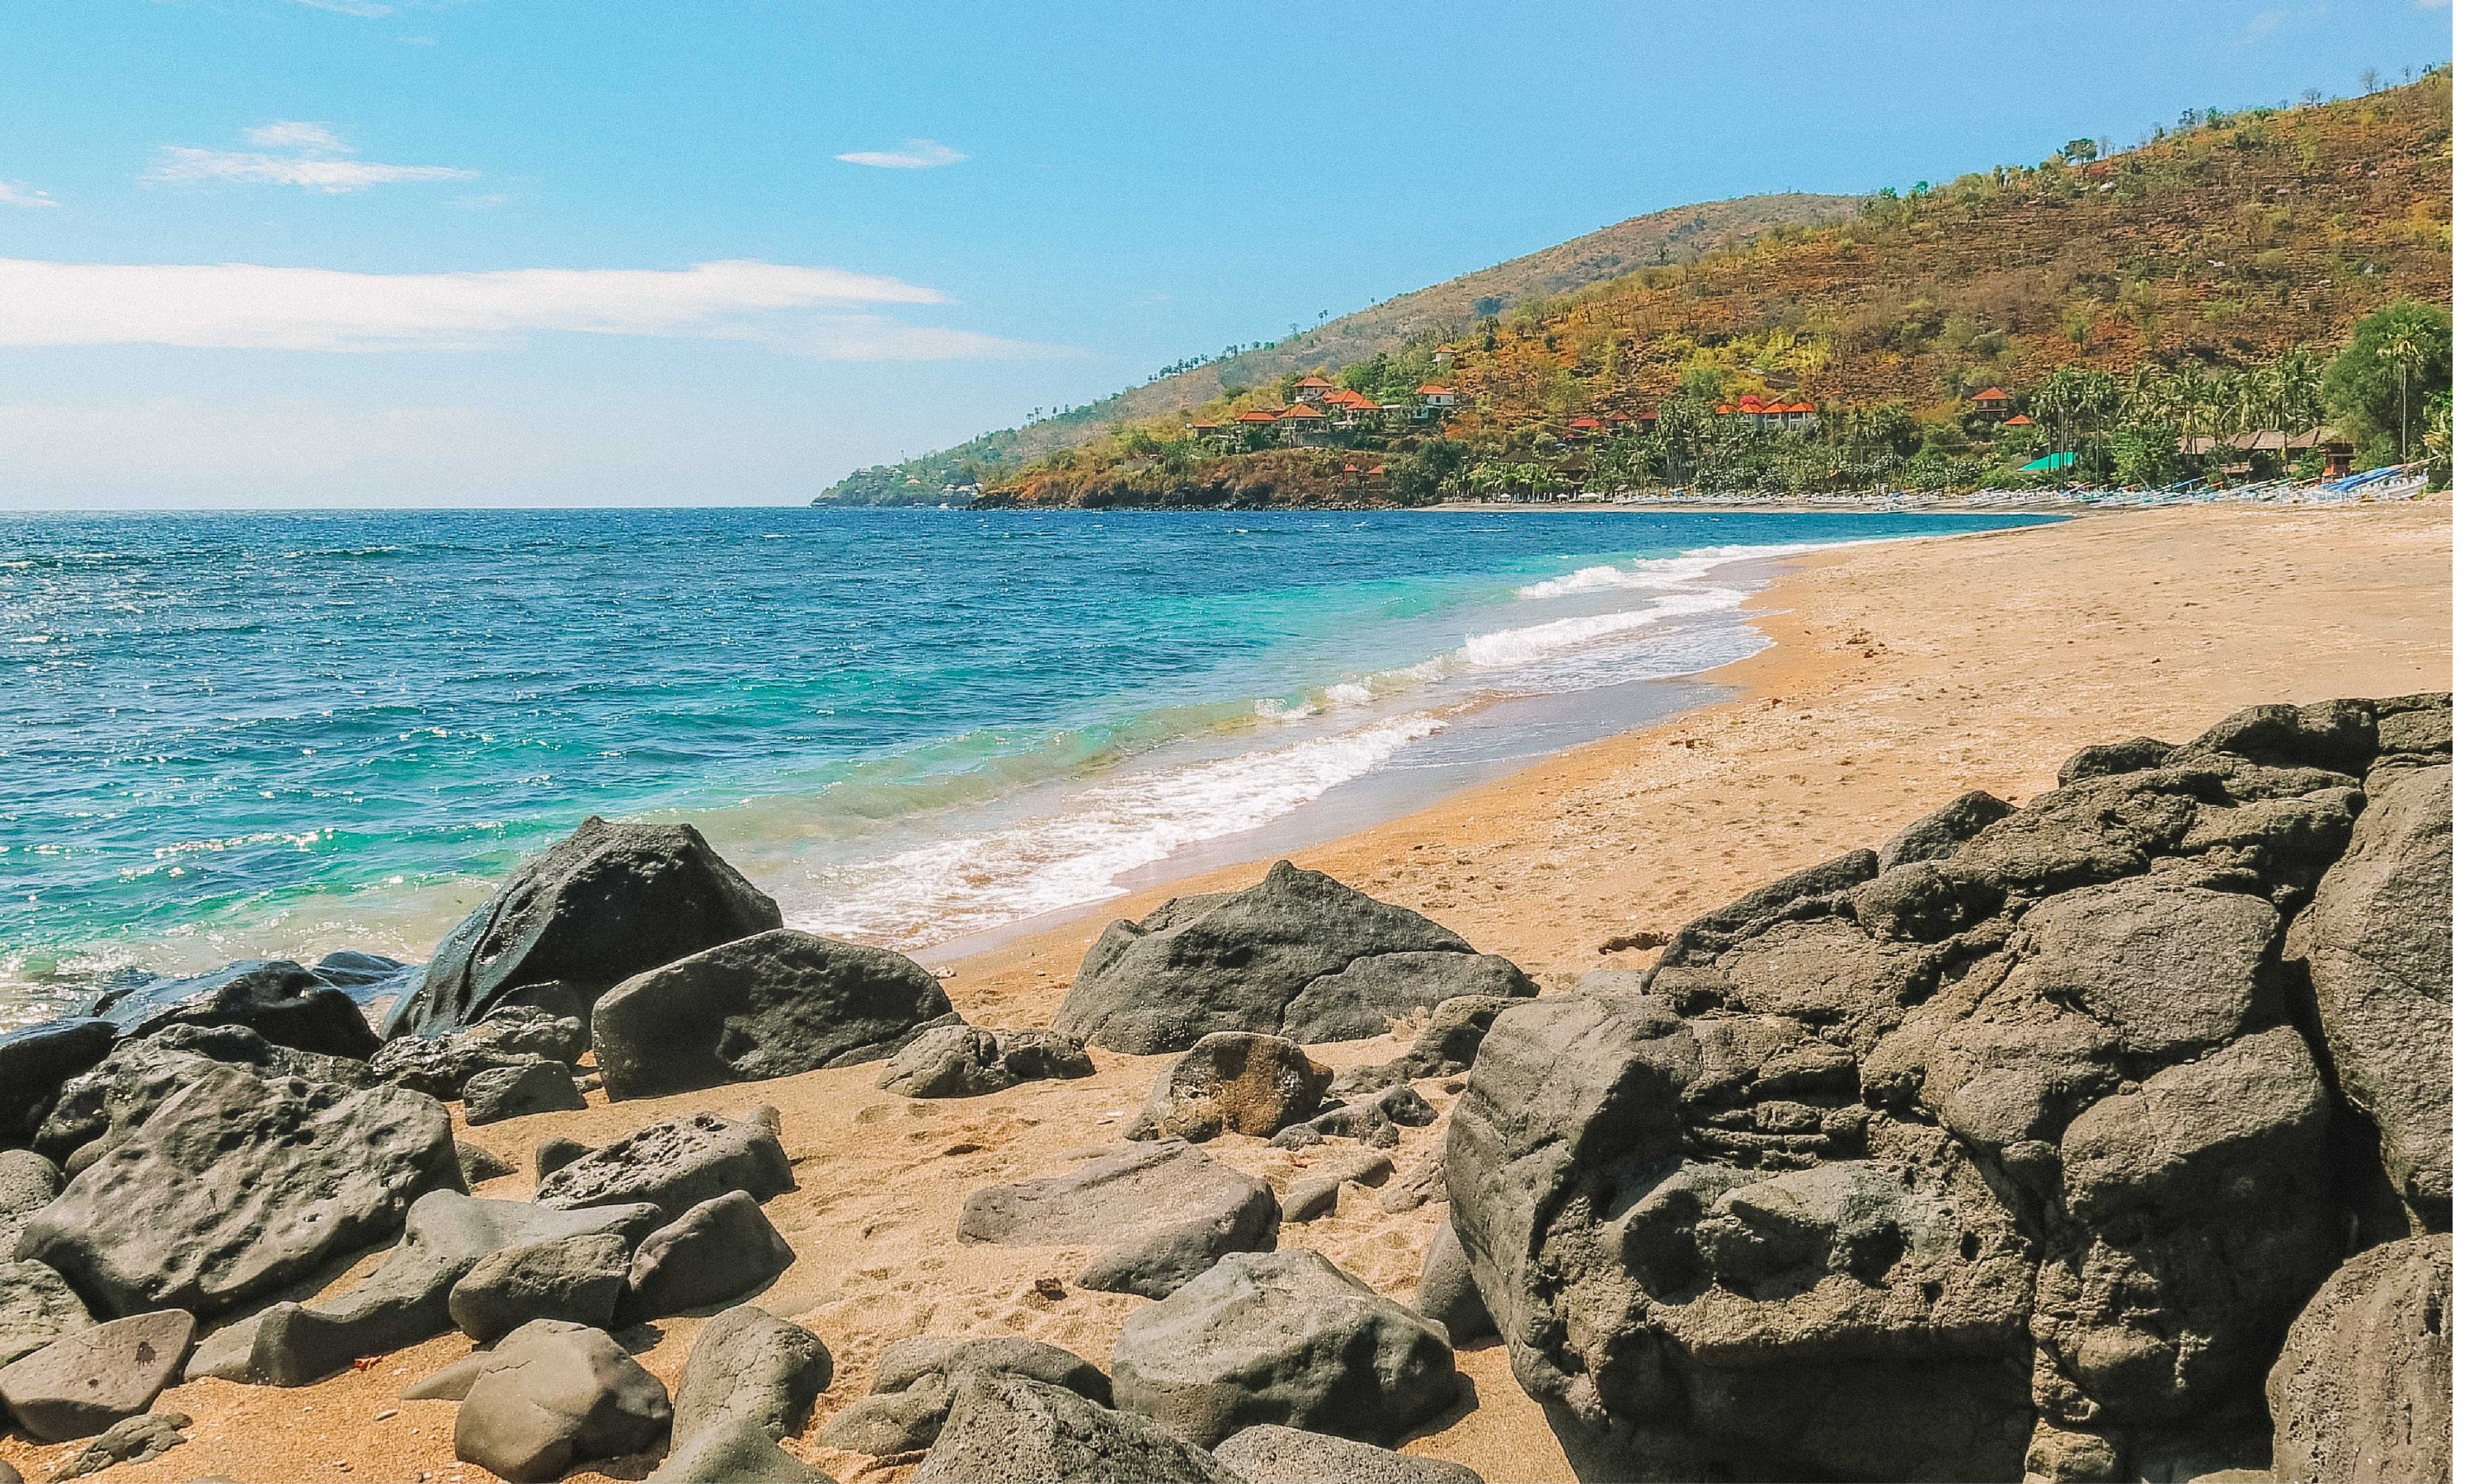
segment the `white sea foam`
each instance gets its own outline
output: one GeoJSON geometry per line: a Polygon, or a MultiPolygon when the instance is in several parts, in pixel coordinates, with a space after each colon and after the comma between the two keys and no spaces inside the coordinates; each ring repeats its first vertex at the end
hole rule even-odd
{"type": "Polygon", "coordinates": [[[1114,878],[1195,844],[1267,825],[1337,786],[1374,770],[1402,749],[1446,725],[1439,716],[1420,712],[1284,746],[1110,779],[1062,801],[1059,806],[1007,827],[935,842],[883,858],[817,873],[824,905],[797,924],[813,930],[906,947],[1124,894],[1114,878]]]}
{"type": "Polygon", "coordinates": [[[1519,587],[1516,595],[1531,600],[1554,598],[1592,591],[1624,588],[1677,590],[1685,587],[1721,566],[1734,562],[1797,555],[1840,543],[1778,543],[1774,544],[1732,544],[1696,548],[1670,558],[1637,559],[1628,567],[1594,565],[1519,587]]]}
{"type": "Polygon", "coordinates": [[[1484,670],[1509,670],[1531,664],[1564,651],[1638,633],[1680,617],[1722,610],[1740,605],[1748,594],[1734,588],[1706,588],[1662,596],[1638,609],[1564,618],[1469,636],[1461,653],[1469,665],[1484,670]]]}

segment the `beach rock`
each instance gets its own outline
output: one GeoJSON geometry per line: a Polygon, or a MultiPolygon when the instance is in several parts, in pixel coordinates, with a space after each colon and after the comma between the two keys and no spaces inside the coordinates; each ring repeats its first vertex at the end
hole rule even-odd
{"type": "Polygon", "coordinates": [[[193,1423],[187,1414],[175,1411],[133,1417],[114,1424],[76,1453],[61,1461],[50,1475],[53,1484],[101,1472],[119,1463],[138,1464],[154,1460],[187,1441],[184,1432],[193,1423]]]}
{"type": "Polygon", "coordinates": [[[793,1263],[795,1254],[746,1191],[735,1190],[698,1205],[644,1239],[634,1255],[626,1274],[626,1291],[618,1306],[621,1323],[632,1323],[680,1313],[741,1297],[765,1286],[793,1263]]]}
{"type": "Polygon", "coordinates": [[[513,1065],[492,1067],[475,1072],[465,1084],[466,1121],[472,1127],[545,1113],[581,1110],[587,1106],[568,1064],[546,1058],[534,1058],[513,1065]]]}
{"type": "Polygon", "coordinates": [[[346,1368],[357,1357],[398,1351],[457,1328],[449,1301],[454,1285],[484,1258],[500,1251],[596,1233],[613,1233],[630,1250],[663,1223],[660,1209],[647,1205],[615,1206],[567,1211],[518,1201],[481,1200],[451,1190],[435,1190],[413,1202],[401,1239],[366,1281],[343,1296],[309,1305],[281,1302],[210,1335],[199,1347],[186,1375],[281,1386],[303,1386],[346,1368]]]}
{"type": "Polygon", "coordinates": [[[512,1481],[553,1481],[574,1464],[645,1452],[656,1445],[670,1426],[671,1409],[665,1388],[606,1333],[590,1328],[508,1336],[474,1375],[459,1407],[453,1436],[456,1456],[512,1481]]]}
{"type": "Polygon", "coordinates": [[[957,1024],[928,1028],[895,1055],[878,1086],[886,1090],[913,1098],[976,1096],[995,1092],[1027,1081],[1089,1076],[1096,1070],[1079,1040],[1051,1031],[988,1030],[957,1024]]]}
{"type": "Polygon", "coordinates": [[[1402,1084],[1387,1087],[1373,1095],[1327,1111],[1300,1124],[1293,1125],[1273,1137],[1270,1144],[1276,1148],[1306,1147],[1327,1138],[1352,1138],[1383,1148],[1397,1144],[1400,1126],[1420,1127],[1432,1124],[1440,1114],[1415,1089],[1402,1084]]]}
{"type": "Polygon", "coordinates": [[[659,1484],[722,1483],[808,1484],[831,1477],[799,1463],[777,1446],[795,1430],[832,1379],[833,1360],[825,1346],[811,1332],[748,1305],[718,1313],[703,1327],[691,1350],[673,1402],[672,1444],[668,1457],[652,1477],[659,1484]]]}
{"type": "Polygon", "coordinates": [[[62,1173],[52,1161],[35,1151],[24,1149],[0,1149],[0,1261],[12,1255],[26,1220],[56,1197],[62,1185],[62,1173]]]}
{"type": "Polygon", "coordinates": [[[68,1332],[91,1327],[94,1322],[85,1304],[55,1270],[39,1262],[0,1260],[0,1365],[7,1364],[48,1346],[68,1332]]]}
{"type": "Polygon", "coordinates": [[[209,1321],[400,1231],[410,1205],[429,1189],[462,1189],[449,1117],[436,1101],[388,1086],[354,1090],[293,1078],[270,1083],[240,1069],[209,1064],[133,1133],[70,1181],[60,1197],[27,1222],[18,1254],[59,1269],[93,1304],[114,1316],[178,1306],[209,1321]]]}
{"type": "Polygon", "coordinates": [[[1299,870],[1285,861],[1275,864],[1261,883],[1239,893],[1172,898],[1140,922],[1111,922],[1086,955],[1054,1026],[1104,1048],[1133,1054],[1184,1051],[1212,1031],[1247,1031],[1320,1040],[1325,1023],[1372,1021],[1346,1037],[1377,1034],[1395,1017],[1473,987],[1419,960],[1419,972],[1380,977],[1380,992],[1405,997],[1374,1008],[1349,1009],[1317,994],[1297,1026],[1289,1025],[1290,1009],[1317,980],[1345,972],[1361,960],[1400,953],[1476,956],[1463,939],[1409,909],[1382,903],[1319,873],[1299,870]]]}
{"type": "Polygon", "coordinates": [[[2233,713],[2171,754],[2168,760],[2231,755],[2268,768],[2316,769],[2361,776],[2374,760],[2380,746],[2377,703],[2358,700],[2334,700],[2304,706],[2277,704],[2249,706],[2233,713]]]}
{"type": "Polygon", "coordinates": [[[487,1182],[515,1173],[515,1166],[489,1150],[459,1139],[455,1145],[458,1165],[468,1190],[487,1182]]]}
{"type": "Polygon", "coordinates": [[[914,1484],[981,1484],[993,1480],[1076,1481],[1079,1484],[1245,1484],[1240,1476],[1191,1442],[1146,1419],[1109,1409],[1069,1389],[1000,1372],[971,1374],[960,1382],[935,1445],[911,1474],[914,1484]]]}
{"type": "Polygon", "coordinates": [[[1360,1442],[1292,1427],[1264,1424],[1244,1428],[1215,1447],[1212,1455],[1250,1484],[1485,1484],[1480,1475],[1465,1466],[1443,1459],[1413,1457],[1360,1442]]]}
{"type": "MultiPolygon", "coordinates": [[[[1631,968],[1589,969],[1578,976],[1571,987],[1572,993],[1589,994],[1595,993],[1645,993],[1654,970],[1631,968]]],[[[1661,942],[1670,941],[1661,934],[1661,942]]]]}
{"type": "Polygon", "coordinates": [[[2382,1244],[2348,1259],[2321,1287],[2294,1322],[2267,1383],[2275,1430],[2273,1474],[2280,1481],[2444,1479],[2450,1475],[2453,1304],[2452,1238],[2440,1233],[2382,1244]]]}
{"type": "Polygon", "coordinates": [[[111,1020],[88,1017],[49,1021],[0,1035],[0,1143],[29,1141],[48,1113],[61,1085],[91,1067],[109,1052],[119,1032],[111,1020]]]}
{"type": "Polygon", "coordinates": [[[204,1064],[222,1064],[266,1079],[295,1077],[349,1088],[368,1087],[374,1082],[366,1064],[355,1059],[301,1051],[273,1043],[247,1026],[177,1023],[151,1035],[119,1042],[99,1064],[62,1086],[53,1109],[36,1135],[34,1145],[74,1176],[145,1122],[165,1100],[193,1081],[204,1064]]]}
{"type": "Polygon", "coordinates": [[[2450,890],[2453,847],[2452,767],[2443,764],[2404,771],[2384,784],[2358,821],[2345,852],[2320,878],[2314,901],[2300,916],[2287,941],[2287,956],[2300,964],[2341,1092],[2378,1129],[2381,1161],[2390,1185],[2424,1229],[2446,1230],[2452,1223],[2452,971],[2450,890]]]}
{"type": "Polygon", "coordinates": [[[124,1038],[144,1038],[177,1024],[245,1026],[275,1044],[299,1050],[365,1061],[378,1048],[379,1040],[351,996],[296,963],[284,960],[239,961],[206,974],[109,991],[99,997],[90,1014],[111,1020],[124,1038]]]}
{"type": "Polygon", "coordinates": [[[404,1036],[389,1041],[371,1057],[370,1068],[376,1076],[448,1102],[464,1098],[466,1083],[477,1072],[491,1068],[524,1065],[545,1057],[573,1065],[591,1047],[581,1019],[554,1015],[528,1005],[509,1005],[494,1010],[475,1024],[438,1036],[404,1036]]]}
{"type": "Polygon", "coordinates": [[[612,1323],[619,1299],[626,1289],[630,1253],[627,1239],[610,1232],[562,1236],[502,1249],[481,1257],[450,1287],[447,1305],[456,1327],[478,1342],[487,1345],[534,1320],[550,1319],[604,1329],[612,1323]]]}
{"type": "Polygon", "coordinates": [[[2116,742],[2093,744],[2073,754],[2057,772],[2057,786],[2065,786],[2088,778],[2146,771],[2163,766],[2174,751],[2174,745],[2151,738],[2140,737],[2116,742]]]}
{"type": "Polygon", "coordinates": [[[592,1152],[591,1148],[579,1140],[562,1136],[552,1136],[535,1147],[534,1164],[537,1183],[592,1152]]]}
{"type": "Polygon", "coordinates": [[[733,1190],[743,1190],[760,1202],[795,1188],[788,1161],[778,1139],[778,1113],[762,1106],[741,1121],[705,1113],[660,1121],[560,1167],[540,1182],[534,1198],[543,1205],[565,1209],[646,1202],[659,1206],[671,1220],[685,1214],[690,1209],[733,1190]]]}
{"type": "Polygon", "coordinates": [[[564,1321],[539,1320],[527,1323],[489,1349],[476,1349],[400,1390],[399,1400],[438,1400],[463,1401],[477,1378],[500,1352],[512,1353],[519,1348],[544,1338],[601,1332],[591,1327],[564,1321]]]}
{"type": "Polygon", "coordinates": [[[421,966],[385,955],[359,950],[346,949],[327,953],[309,969],[323,982],[350,992],[395,982],[417,970],[421,966]]]}
{"type": "Polygon", "coordinates": [[[27,1433],[41,1442],[56,1443],[95,1435],[122,1419],[145,1413],[182,1365],[195,1325],[189,1314],[174,1309],[134,1315],[68,1332],[45,1348],[0,1368],[0,1400],[27,1433]]]}
{"type": "Polygon", "coordinates": [[[1279,1209],[1269,1185],[1220,1163],[1182,1140],[1161,1140],[1102,1157],[1064,1177],[984,1187],[965,1198],[958,1222],[959,1239],[1015,1246],[1104,1246],[1076,1281],[1082,1287],[1161,1298],[1232,1251],[1269,1251],[1276,1241],[1279,1209]]]}
{"type": "Polygon", "coordinates": [[[1299,1178],[1280,1204],[1282,1224],[1308,1222],[1337,1209],[1339,1192],[1344,1185],[1353,1184],[1370,1187],[1382,1185],[1394,1169],[1391,1158],[1369,1150],[1322,1163],[1299,1178]]]}
{"type": "Polygon", "coordinates": [[[1459,1390],[1451,1348],[1443,1328],[1380,1296],[1315,1252],[1235,1253],[1158,1304],[1128,1316],[1110,1365],[1116,1403],[1208,1447],[1253,1423],[1273,1423],[1388,1445],[1454,1403],[1459,1390]]]}
{"type": "Polygon", "coordinates": [[[1300,1042],[1346,1041],[1384,1034],[1396,1021],[1459,997],[1509,998],[1535,997],[1538,987],[1520,969],[1503,957],[1460,951],[1395,952],[1357,959],[1341,971],[1311,980],[1285,1008],[1279,1033],[1300,1042]]]}
{"type": "Polygon", "coordinates": [[[956,1390],[969,1376],[1003,1373],[1067,1389],[1105,1407],[1112,1399],[1108,1378],[1078,1354],[1038,1342],[1015,1338],[958,1340],[921,1337],[895,1342],[880,1358],[870,1393],[837,1414],[818,1434],[818,1445],[880,1456],[933,1448],[943,1430],[956,1390]]]}
{"type": "Polygon", "coordinates": [[[706,949],[630,977],[600,997],[591,1023],[595,1061],[613,1100],[659,1095],[739,1081],[764,1079],[889,1057],[924,1026],[952,1017],[952,1008],[934,975],[896,952],[778,928],[706,949]]]}
{"type": "Polygon", "coordinates": [[[570,837],[521,867],[493,898],[451,931],[433,953],[418,988],[399,1000],[387,1021],[387,1036],[434,1035],[475,1023],[499,1003],[519,998],[524,987],[558,983],[590,1003],[621,980],[719,945],[782,926],[779,907],[717,856],[692,826],[612,825],[596,817],[587,819],[570,837]]]}
{"type": "Polygon", "coordinates": [[[1884,874],[1902,865],[1944,859],[1992,824],[2013,812],[2013,805],[1981,790],[1968,792],[1938,810],[1905,826],[1881,847],[1877,855],[1877,870],[1884,874]]]}
{"type": "Polygon", "coordinates": [[[1160,1071],[1145,1106],[1125,1133],[1129,1139],[1176,1138],[1201,1143],[1225,1131],[1261,1138],[1315,1113],[1331,1080],[1332,1071],[1312,1061],[1294,1041],[1248,1032],[1218,1032],[1201,1037],[1190,1051],[1160,1071]]]}
{"type": "Polygon", "coordinates": [[[1420,1314],[1443,1327],[1452,1345],[1459,1347],[1495,1332],[1494,1323],[1473,1280],[1467,1257],[1450,1221],[1440,1224],[1427,1249],[1419,1282],[1416,1306],[1420,1314]]]}

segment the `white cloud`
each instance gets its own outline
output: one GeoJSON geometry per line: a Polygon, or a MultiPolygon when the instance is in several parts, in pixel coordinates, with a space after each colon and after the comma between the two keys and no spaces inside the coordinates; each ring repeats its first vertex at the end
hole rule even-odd
{"type": "Polygon", "coordinates": [[[524,270],[396,275],[248,265],[110,265],[0,258],[0,347],[49,347],[149,344],[181,347],[321,351],[464,350],[504,347],[541,331],[758,342],[790,353],[831,360],[945,360],[1042,354],[1041,348],[961,330],[909,325],[873,311],[869,305],[946,303],[937,292],[891,278],[831,269],[739,260],[707,262],[683,270],[524,270]]]}
{"type": "Polygon", "coordinates": [[[30,207],[57,207],[60,203],[46,191],[6,180],[0,180],[0,204],[30,207]]]}
{"type": "Polygon", "coordinates": [[[892,169],[925,169],[951,165],[966,160],[967,156],[934,140],[914,138],[907,141],[897,150],[854,152],[835,156],[837,160],[870,167],[892,169]]]}
{"type": "Polygon", "coordinates": [[[285,184],[328,194],[356,192],[380,183],[476,180],[477,172],[453,167],[383,164],[352,158],[354,151],[326,124],[302,121],[279,121],[245,130],[246,138],[266,150],[289,151],[281,154],[218,150],[187,146],[163,146],[156,161],[140,178],[145,184],[163,184],[229,181],[285,184]]]}

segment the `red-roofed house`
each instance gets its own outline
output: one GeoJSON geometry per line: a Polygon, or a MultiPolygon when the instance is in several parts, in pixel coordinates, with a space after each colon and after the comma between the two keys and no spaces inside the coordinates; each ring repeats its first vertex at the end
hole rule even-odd
{"type": "Polygon", "coordinates": [[[1319,403],[1326,399],[1334,390],[1334,383],[1318,375],[1308,375],[1296,383],[1296,395],[1298,402],[1310,404],[1319,403]]]}
{"type": "Polygon", "coordinates": [[[2001,421],[2001,426],[2014,428],[2027,428],[2035,426],[2033,419],[2024,415],[2015,415],[2001,421]]]}
{"type": "Polygon", "coordinates": [[[1976,409],[1989,414],[2008,411],[2011,396],[2002,389],[1995,387],[1982,390],[1973,395],[1969,399],[1976,409]]]}
{"type": "Polygon", "coordinates": [[[1416,394],[1419,400],[1419,417],[1432,417],[1446,414],[1456,405],[1456,395],[1450,388],[1437,383],[1427,383],[1417,388],[1416,394]]]}
{"type": "Polygon", "coordinates": [[[1330,421],[1321,410],[1300,400],[1276,416],[1276,420],[1283,439],[1294,443],[1322,442],[1329,436],[1330,421]]]}

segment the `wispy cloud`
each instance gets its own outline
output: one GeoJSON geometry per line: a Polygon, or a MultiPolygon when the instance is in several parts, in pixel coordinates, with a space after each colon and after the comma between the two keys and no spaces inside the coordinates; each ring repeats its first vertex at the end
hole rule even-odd
{"type": "Polygon", "coordinates": [[[0,320],[0,346],[39,347],[147,344],[182,347],[322,351],[501,349],[542,331],[758,342],[793,354],[838,360],[933,360],[1008,357],[1044,353],[1044,349],[971,332],[900,323],[872,306],[943,304],[943,295],[901,280],[835,269],[736,260],[708,262],[682,270],[534,270],[394,275],[249,265],[107,265],[0,258],[0,300],[12,306],[0,320]]]}
{"type": "Polygon", "coordinates": [[[898,149],[885,151],[864,151],[841,154],[835,156],[837,160],[869,167],[891,169],[925,169],[952,165],[967,159],[967,156],[934,140],[916,138],[905,141],[898,149]]]}
{"type": "Polygon", "coordinates": [[[279,121],[245,130],[245,137],[259,151],[232,151],[173,145],[160,148],[156,162],[139,179],[149,184],[237,182],[285,184],[328,194],[354,193],[381,183],[477,180],[478,172],[454,167],[387,164],[354,158],[355,151],[327,125],[304,121],[279,121]]]}
{"type": "Polygon", "coordinates": [[[60,203],[46,191],[8,180],[0,180],[0,205],[34,207],[57,207],[60,203]]]}

